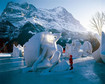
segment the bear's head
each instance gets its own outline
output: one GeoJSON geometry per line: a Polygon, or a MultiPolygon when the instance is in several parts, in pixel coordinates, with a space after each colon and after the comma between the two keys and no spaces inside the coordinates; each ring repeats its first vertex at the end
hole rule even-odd
{"type": "Polygon", "coordinates": [[[54,44],[58,41],[61,36],[61,33],[55,33],[53,34],[49,32],[43,32],[42,35],[42,40],[41,38],[42,42],[42,45],[50,45],[54,44]]]}

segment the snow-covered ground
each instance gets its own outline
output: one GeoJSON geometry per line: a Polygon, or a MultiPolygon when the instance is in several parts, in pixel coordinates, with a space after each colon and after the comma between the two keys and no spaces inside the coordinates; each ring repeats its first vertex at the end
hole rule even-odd
{"type": "Polygon", "coordinates": [[[11,57],[11,53],[7,53],[3,54],[5,53],[0,53],[0,57],[11,57]]]}
{"type": "Polygon", "coordinates": [[[27,69],[26,68],[23,57],[18,57],[20,58],[14,57],[16,58],[10,57],[0,57],[0,84],[105,84],[105,64],[100,63],[96,63],[94,59],[90,56],[89,57],[79,58],[73,60],[74,64],[74,69],[71,71],[60,72],[52,73],[50,72],[46,74],[47,73],[41,74],[39,73],[41,72],[23,72],[27,69]]]}

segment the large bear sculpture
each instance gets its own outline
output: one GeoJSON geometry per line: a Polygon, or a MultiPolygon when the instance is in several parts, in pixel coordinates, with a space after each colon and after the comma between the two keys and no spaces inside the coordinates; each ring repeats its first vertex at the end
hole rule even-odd
{"type": "Polygon", "coordinates": [[[24,48],[25,47],[24,51],[24,55],[26,64],[28,67],[32,67],[32,70],[35,71],[36,71],[37,67],[38,68],[46,66],[45,67],[47,66],[50,67],[56,65],[59,61],[61,55],[61,51],[60,53],[59,49],[57,49],[57,45],[56,43],[59,39],[61,36],[61,34],[59,33],[53,34],[49,32],[43,32],[39,33],[35,35],[30,39],[29,40],[26,44],[25,42],[24,48]]]}

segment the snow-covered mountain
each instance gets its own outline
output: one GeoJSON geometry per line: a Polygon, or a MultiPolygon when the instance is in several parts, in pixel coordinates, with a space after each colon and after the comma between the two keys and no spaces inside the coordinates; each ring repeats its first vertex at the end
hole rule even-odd
{"type": "Polygon", "coordinates": [[[12,24],[18,28],[22,28],[20,27],[24,26],[25,23],[29,21],[30,22],[33,24],[37,23],[38,24],[46,28],[47,29],[54,29],[58,30],[62,32],[64,30],[66,30],[74,32],[85,32],[86,30],[80,23],[80,22],[73,17],[72,14],[69,13],[66,9],[62,7],[58,7],[51,9],[39,9],[34,6],[31,4],[25,3],[21,4],[12,2],[9,2],[1,15],[1,17],[2,19],[10,21],[12,24]]]}
{"type": "MultiPolygon", "coordinates": [[[[31,4],[25,3],[21,4],[12,2],[9,2],[4,10],[0,16],[0,49],[4,46],[4,44],[8,43],[9,44],[5,45],[7,48],[7,52],[9,49],[12,53],[12,47],[13,43],[18,43],[22,45],[26,42],[35,34],[39,32],[46,31],[54,33],[58,33],[58,32],[62,33],[62,37],[59,39],[57,43],[63,46],[65,46],[66,43],[71,43],[72,41],[72,39],[80,39],[81,41],[86,40],[90,40],[90,36],[92,38],[91,34],[89,34],[85,28],[81,25],[79,21],[74,18],[72,14],[68,12],[65,8],[61,7],[57,7],[52,9],[41,9],[37,8],[31,4]]],[[[94,43],[96,42],[96,40],[92,40],[90,41],[95,41],[91,43],[94,43]]],[[[5,49],[1,51],[4,52],[5,52],[6,49],[5,49]]]]}

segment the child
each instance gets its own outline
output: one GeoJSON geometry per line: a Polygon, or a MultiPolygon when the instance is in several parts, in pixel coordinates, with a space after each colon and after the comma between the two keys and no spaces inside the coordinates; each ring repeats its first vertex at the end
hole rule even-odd
{"type": "Polygon", "coordinates": [[[73,68],[73,62],[72,55],[70,55],[69,61],[71,69],[70,67],[70,70],[74,69],[73,68]]]}

